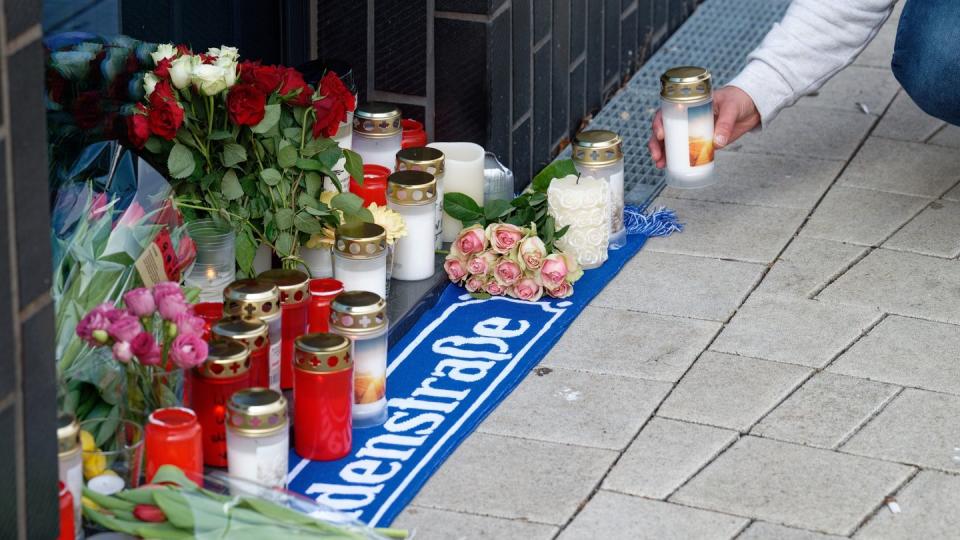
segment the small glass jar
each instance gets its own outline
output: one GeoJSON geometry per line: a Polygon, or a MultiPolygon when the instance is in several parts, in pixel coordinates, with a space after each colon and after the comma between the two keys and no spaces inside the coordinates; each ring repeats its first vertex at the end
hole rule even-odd
{"type": "Polygon", "coordinates": [[[401,149],[402,136],[401,117],[401,112],[397,106],[391,104],[375,102],[371,102],[359,106],[354,113],[352,150],[361,155],[364,164],[376,164],[389,168],[393,167],[396,153],[401,149]]]}
{"type": "Polygon", "coordinates": [[[202,483],[203,465],[203,443],[200,423],[196,413],[190,409],[179,407],[156,409],[148,418],[145,432],[146,474],[147,482],[151,482],[158,469],[163,465],[173,465],[179,468],[193,481],[202,483]]]}
{"type": "Polygon", "coordinates": [[[386,193],[387,179],[392,170],[382,166],[373,164],[363,164],[364,179],[362,184],[357,183],[354,179],[350,179],[350,191],[364,200],[364,206],[368,207],[371,203],[375,203],[381,207],[386,205],[386,193]]]}
{"type": "Polygon", "coordinates": [[[224,288],[235,279],[235,232],[228,223],[205,219],[187,223],[187,231],[196,246],[196,259],[189,273],[184,279],[184,286],[200,288],[199,301],[204,302],[216,302],[221,299],[224,288]]]}
{"type": "Polygon", "coordinates": [[[286,400],[280,392],[264,388],[251,388],[234,393],[228,403],[227,442],[229,475],[275,488],[285,488],[288,469],[289,439],[289,425],[286,400]]]}
{"type": "Polygon", "coordinates": [[[598,178],[607,182],[609,189],[611,201],[610,207],[611,211],[609,243],[609,249],[618,249],[626,245],[626,231],[623,220],[624,202],[624,164],[621,139],[617,133],[604,130],[590,130],[577,133],[572,145],[572,159],[581,176],[598,178]]]}
{"type": "Polygon", "coordinates": [[[270,349],[269,330],[268,325],[257,319],[243,319],[239,317],[227,317],[217,322],[211,329],[211,333],[215,341],[219,339],[236,341],[245,347],[248,351],[250,363],[249,376],[249,386],[269,387],[270,375],[270,362],[269,353],[270,349]]]}
{"type": "Polygon", "coordinates": [[[443,199],[443,180],[445,172],[445,160],[443,152],[435,148],[423,147],[406,148],[397,153],[396,160],[396,171],[413,170],[422,171],[432,174],[436,180],[436,193],[434,209],[435,215],[435,251],[442,249],[443,199]]]}
{"type": "Polygon", "coordinates": [[[224,291],[224,314],[249,319],[255,318],[267,325],[269,330],[269,383],[267,387],[280,391],[280,385],[282,358],[282,317],[279,288],[271,282],[258,279],[245,279],[234,281],[224,291]]]}
{"type": "Polygon", "coordinates": [[[225,426],[226,403],[234,392],[250,387],[250,370],[251,364],[247,347],[237,341],[229,340],[217,340],[210,343],[207,360],[192,371],[192,407],[198,417],[202,430],[204,464],[208,466],[221,467],[227,466],[227,453],[225,435],[225,426]]]}
{"type": "Polygon", "coordinates": [[[345,291],[361,290],[373,292],[381,296],[386,296],[387,260],[386,232],[380,225],[363,222],[343,225],[337,228],[334,249],[334,277],[343,283],[345,291]]]}
{"type": "Polygon", "coordinates": [[[428,172],[416,170],[404,170],[391,174],[388,181],[388,207],[401,215],[406,227],[407,235],[397,240],[394,247],[392,277],[404,281],[418,281],[432,277],[435,271],[436,207],[436,179],[428,172]]]}
{"type": "Polygon", "coordinates": [[[314,279],[310,281],[310,293],[311,297],[309,311],[309,333],[329,332],[330,304],[337,295],[344,291],[343,285],[340,281],[330,278],[314,279]]]}
{"type": "Polygon", "coordinates": [[[295,340],[307,331],[308,319],[308,310],[310,299],[308,276],[301,271],[286,269],[274,269],[260,274],[257,278],[274,284],[279,288],[282,319],[282,331],[280,385],[281,389],[288,389],[293,387],[293,378],[292,365],[295,340]]]}
{"type": "Polygon", "coordinates": [[[716,180],[714,173],[714,151],[713,144],[714,122],[711,82],[711,73],[702,67],[684,66],[669,69],[661,77],[661,108],[665,139],[667,179],[670,186],[680,188],[699,188],[713,184],[716,180]]]}
{"type": "Polygon", "coordinates": [[[327,333],[314,333],[300,337],[296,343],[294,395],[294,416],[296,420],[296,428],[294,432],[296,454],[308,459],[327,461],[342,458],[350,452],[352,441],[353,371],[350,339],[345,336],[327,333]]]}
{"type": "Polygon", "coordinates": [[[352,341],[351,354],[354,363],[353,384],[354,399],[352,413],[354,427],[367,427],[379,425],[385,422],[387,417],[386,374],[388,350],[387,337],[388,322],[386,312],[386,302],[380,295],[366,291],[348,291],[337,296],[331,305],[330,331],[348,338],[352,341]]]}
{"type": "Polygon", "coordinates": [[[58,417],[57,437],[58,441],[58,465],[59,479],[66,487],[71,497],[74,531],[69,537],[82,538],[82,513],[81,500],[83,484],[82,449],[80,437],[80,426],[73,414],[61,413],[58,417]]]}

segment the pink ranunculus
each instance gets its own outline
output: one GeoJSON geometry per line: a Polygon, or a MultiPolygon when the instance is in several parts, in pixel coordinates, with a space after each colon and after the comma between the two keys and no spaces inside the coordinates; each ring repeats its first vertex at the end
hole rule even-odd
{"type": "Polygon", "coordinates": [[[483,275],[474,275],[467,279],[465,286],[467,291],[472,293],[484,290],[486,280],[483,275]]]}
{"type": "Polygon", "coordinates": [[[565,280],[555,287],[547,289],[547,294],[554,298],[566,298],[573,294],[573,286],[567,281],[565,280]]]}
{"type": "Polygon", "coordinates": [[[569,272],[567,259],[560,253],[555,253],[549,255],[544,259],[540,273],[543,284],[549,289],[555,288],[565,281],[569,272]]]}
{"type": "Polygon", "coordinates": [[[520,280],[512,287],[511,296],[518,299],[528,301],[538,301],[542,297],[543,291],[543,287],[532,278],[527,277],[520,280]]]}
{"type": "Polygon", "coordinates": [[[503,296],[506,292],[507,288],[501,285],[494,279],[487,282],[484,288],[487,293],[493,296],[503,296]]]}
{"type": "Polygon", "coordinates": [[[190,369],[201,364],[206,360],[208,353],[208,345],[200,336],[185,334],[179,334],[173,341],[170,347],[170,357],[177,366],[184,369],[190,369]]]}
{"type": "Polygon", "coordinates": [[[183,291],[177,283],[170,281],[163,281],[154,285],[152,291],[156,304],[159,305],[161,299],[170,296],[178,297],[184,299],[183,291]]]}
{"type": "Polygon", "coordinates": [[[76,327],[76,334],[83,340],[92,346],[97,346],[102,344],[93,337],[93,332],[98,330],[106,332],[112,322],[123,316],[123,312],[110,303],[102,303],[94,308],[83,317],[76,327]]]}
{"type": "Polygon", "coordinates": [[[178,315],[187,311],[187,303],[182,291],[177,283],[171,282],[160,282],[153,286],[153,293],[154,299],[161,316],[166,320],[174,321],[178,315]]]}
{"type": "Polygon", "coordinates": [[[176,317],[174,321],[178,329],[178,334],[188,334],[202,336],[205,330],[205,320],[189,312],[184,312],[176,317]]]}
{"type": "Polygon", "coordinates": [[[457,283],[461,281],[467,274],[465,263],[457,258],[448,256],[444,263],[444,269],[452,282],[457,283]]]}
{"type": "Polygon", "coordinates": [[[113,357],[118,361],[123,363],[127,363],[132,359],[133,355],[130,343],[123,341],[116,341],[112,348],[113,357]]]}
{"type": "Polygon", "coordinates": [[[467,256],[482,252],[486,249],[486,236],[484,230],[481,225],[476,224],[462,230],[455,241],[454,244],[461,254],[467,256]]]}
{"type": "Polygon", "coordinates": [[[497,253],[501,254],[505,254],[512,250],[521,240],[524,235],[523,229],[515,225],[503,223],[491,223],[486,230],[486,234],[489,238],[492,249],[497,253]]]}
{"type": "Polygon", "coordinates": [[[537,270],[541,268],[544,259],[547,255],[546,247],[543,241],[537,236],[529,236],[521,241],[518,249],[519,263],[524,270],[537,270]]]}
{"type": "Polygon", "coordinates": [[[494,270],[494,276],[500,285],[505,287],[514,285],[523,275],[523,271],[517,263],[507,258],[501,258],[497,263],[494,270]]]}
{"type": "Polygon", "coordinates": [[[141,332],[130,341],[131,350],[136,357],[144,364],[144,357],[150,357],[154,355],[159,359],[161,351],[155,338],[150,332],[141,332]]]}
{"type": "Polygon", "coordinates": [[[139,320],[136,316],[124,312],[121,316],[111,323],[107,329],[108,334],[116,341],[129,342],[133,340],[143,329],[139,320]]]}
{"type": "Polygon", "coordinates": [[[149,289],[145,288],[136,288],[124,294],[123,299],[128,310],[134,315],[138,317],[147,317],[153,315],[156,309],[156,303],[153,295],[149,289]]]}

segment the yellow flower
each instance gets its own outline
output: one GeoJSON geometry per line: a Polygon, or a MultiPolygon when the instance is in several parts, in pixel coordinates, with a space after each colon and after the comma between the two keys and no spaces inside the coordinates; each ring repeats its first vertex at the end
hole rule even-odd
{"type": "Polygon", "coordinates": [[[325,248],[329,248],[333,246],[335,239],[335,234],[334,230],[328,226],[325,226],[322,233],[314,234],[309,238],[304,247],[312,249],[325,248]]]}
{"type": "Polygon", "coordinates": [[[83,457],[83,475],[86,480],[89,480],[104,473],[107,469],[106,456],[100,453],[92,453],[84,452],[83,457]]]}
{"type": "Polygon", "coordinates": [[[82,451],[89,452],[95,451],[96,449],[95,439],[91,433],[85,430],[82,430],[80,435],[81,441],[82,451]]]}
{"type": "Polygon", "coordinates": [[[386,237],[388,244],[393,245],[397,239],[407,236],[406,226],[402,216],[395,211],[385,206],[381,207],[374,202],[369,205],[368,209],[372,214],[374,218],[374,223],[383,227],[386,231],[386,237]]]}
{"type": "Polygon", "coordinates": [[[344,216],[341,210],[333,208],[331,204],[334,197],[340,193],[333,191],[322,191],[320,195],[319,202],[320,202],[330,207],[337,217],[338,218],[338,222],[342,224],[344,221],[344,216]]]}

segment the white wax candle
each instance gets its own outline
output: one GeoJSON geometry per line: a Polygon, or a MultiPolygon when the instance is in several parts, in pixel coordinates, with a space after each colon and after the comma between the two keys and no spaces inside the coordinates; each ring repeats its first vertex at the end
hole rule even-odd
{"type": "Polygon", "coordinates": [[[606,260],[610,228],[610,190],[606,181],[591,177],[570,176],[553,180],[547,192],[549,214],[555,218],[557,230],[569,225],[567,233],[557,241],[557,247],[566,253],[576,257],[579,264],[586,269],[598,267],[606,260]]]}
{"type": "Polygon", "coordinates": [[[230,428],[226,429],[228,469],[229,475],[235,477],[259,483],[270,487],[281,488],[285,487],[288,468],[289,442],[289,434],[288,429],[283,429],[271,435],[259,437],[253,437],[236,432],[230,428]]]}
{"type": "Polygon", "coordinates": [[[386,297],[386,252],[382,256],[372,259],[349,259],[338,254],[334,254],[334,277],[343,283],[345,291],[367,291],[376,293],[382,297],[386,297]]]}
{"type": "Polygon", "coordinates": [[[354,427],[367,427],[381,424],[386,420],[387,414],[386,386],[387,348],[387,334],[385,328],[382,333],[376,336],[352,337],[352,353],[354,361],[354,403],[352,415],[354,427]]]}
{"type": "Polygon", "coordinates": [[[711,184],[715,181],[713,174],[714,165],[713,158],[713,124],[712,101],[690,105],[662,100],[661,107],[664,129],[668,179],[671,186],[686,188],[702,187],[711,184]]]}
{"type": "MultiPolygon", "coordinates": [[[[445,171],[441,181],[442,185],[438,192],[443,193],[463,193],[471,197],[480,205],[484,205],[484,149],[480,146],[473,143],[457,142],[445,142],[443,143],[432,143],[427,146],[441,150],[444,154],[444,163],[445,171]]],[[[454,241],[462,228],[461,222],[444,213],[442,227],[442,238],[445,243],[454,241]]]]}
{"type": "Polygon", "coordinates": [[[394,247],[392,277],[399,280],[414,281],[426,279],[434,275],[435,269],[434,259],[435,249],[435,206],[431,204],[415,206],[400,205],[388,200],[388,207],[396,211],[402,215],[406,226],[407,236],[398,239],[394,247]]]}
{"type": "Polygon", "coordinates": [[[300,256],[303,260],[307,270],[311,278],[328,278],[333,276],[333,266],[331,250],[329,247],[323,248],[312,248],[300,247],[300,256]]]}
{"type": "Polygon", "coordinates": [[[263,320],[268,326],[269,339],[270,341],[269,358],[269,387],[273,390],[281,392],[280,383],[282,356],[282,316],[276,316],[272,321],[263,320]]]}
{"type": "Polygon", "coordinates": [[[600,166],[594,166],[583,163],[575,163],[577,170],[584,176],[591,176],[602,180],[608,183],[611,201],[610,207],[611,211],[609,249],[619,249],[626,244],[626,232],[623,219],[624,203],[624,168],[622,159],[613,164],[600,166]]]}
{"type": "Polygon", "coordinates": [[[374,164],[384,166],[393,172],[396,162],[396,153],[401,150],[402,133],[397,131],[397,134],[385,137],[373,137],[365,136],[359,133],[354,134],[352,142],[352,150],[358,153],[362,158],[364,164],[374,164]]]}

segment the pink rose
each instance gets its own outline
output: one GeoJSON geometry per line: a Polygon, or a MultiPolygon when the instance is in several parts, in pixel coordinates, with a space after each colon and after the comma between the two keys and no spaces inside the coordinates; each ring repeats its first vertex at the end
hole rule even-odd
{"type": "Polygon", "coordinates": [[[494,268],[494,276],[499,283],[503,286],[512,286],[522,277],[523,273],[519,265],[515,262],[507,258],[501,258],[494,268]]]}
{"type": "Polygon", "coordinates": [[[520,280],[513,286],[510,294],[512,297],[527,301],[537,301],[542,297],[543,291],[543,287],[532,278],[528,277],[520,280]]]}
{"type": "Polygon", "coordinates": [[[76,335],[93,347],[103,344],[93,337],[93,333],[96,331],[106,332],[112,322],[123,316],[123,312],[110,303],[102,303],[94,308],[81,319],[76,328],[76,335]]]}
{"type": "Polygon", "coordinates": [[[152,315],[156,309],[156,303],[153,295],[149,289],[145,288],[136,288],[124,294],[123,299],[128,310],[134,315],[138,317],[147,317],[152,315]]]}
{"type": "Polygon", "coordinates": [[[170,296],[179,298],[185,301],[185,298],[181,289],[177,283],[170,281],[158,282],[153,288],[152,291],[156,305],[159,305],[161,299],[170,296]]]}
{"type": "Polygon", "coordinates": [[[560,299],[569,297],[573,292],[573,287],[568,281],[564,281],[560,283],[560,284],[553,288],[547,289],[547,294],[552,297],[560,299]]]}
{"type": "Polygon", "coordinates": [[[554,253],[546,257],[543,262],[540,274],[544,285],[549,289],[554,288],[565,282],[569,271],[566,258],[561,253],[554,253]]]}
{"type": "Polygon", "coordinates": [[[567,264],[568,272],[566,278],[567,282],[574,283],[582,277],[584,273],[584,271],[578,262],[575,256],[571,254],[558,251],[557,253],[562,255],[567,264]]]}
{"type": "Polygon", "coordinates": [[[465,264],[460,260],[454,257],[449,257],[449,255],[444,264],[444,269],[452,282],[457,283],[461,281],[466,275],[466,271],[465,264]]]}
{"type": "Polygon", "coordinates": [[[493,296],[501,296],[505,294],[506,288],[498,283],[496,280],[489,280],[486,284],[484,288],[487,293],[493,296]]]}
{"type": "Polygon", "coordinates": [[[490,239],[491,247],[496,253],[503,254],[507,253],[517,245],[524,236],[523,230],[519,227],[515,225],[502,223],[493,223],[488,226],[486,230],[486,234],[490,239]]]}
{"type": "Polygon", "coordinates": [[[188,334],[202,336],[205,331],[205,322],[203,319],[188,312],[184,312],[177,316],[174,321],[178,329],[178,333],[183,334],[188,334]]]}
{"type": "Polygon", "coordinates": [[[142,327],[138,318],[128,313],[124,313],[110,324],[107,330],[108,334],[116,341],[121,342],[130,342],[142,331],[142,327]]]}
{"type": "Polygon", "coordinates": [[[208,353],[208,344],[200,337],[195,335],[183,334],[179,334],[173,341],[170,347],[170,357],[177,366],[184,369],[190,369],[201,364],[206,360],[208,353]]]}
{"type": "Polygon", "coordinates": [[[486,279],[481,275],[472,275],[466,282],[465,287],[467,291],[472,293],[483,290],[486,283],[486,279]]]}
{"type": "Polygon", "coordinates": [[[124,363],[128,363],[133,357],[131,346],[128,342],[122,341],[116,341],[112,348],[113,357],[118,361],[124,363]]]}
{"type": "Polygon", "coordinates": [[[149,365],[159,364],[161,353],[160,349],[153,335],[147,332],[140,332],[130,343],[131,351],[138,359],[142,364],[149,365]],[[155,364],[151,364],[151,361],[155,361],[155,364]]]}
{"type": "Polygon", "coordinates": [[[519,260],[520,265],[525,270],[536,270],[541,268],[544,259],[547,255],[546,247],[543,241],[537,236],[531,236],[522,240],[518,248],[519,260]]]}
{"type": "Polygon", "coordinates": [[[187,311],[187,303],[182,291],[177,283],[167,281],[158,283],[153,287],[153,295],[157,308],[161,315],[165,320],[174,321],[177,316],[187,311]]]}
{"type": "Polygon", "coordinates": [[[482,225],[476,224],[462,230],[455,241],[454,244],[459,252],[466,256],[481,252],[486,249],[486,238],[482,225]]]}

